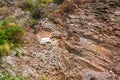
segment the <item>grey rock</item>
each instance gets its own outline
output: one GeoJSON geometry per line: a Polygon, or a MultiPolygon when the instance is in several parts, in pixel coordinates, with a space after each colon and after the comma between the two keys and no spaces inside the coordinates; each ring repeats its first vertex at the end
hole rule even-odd
{"type": "Polygon", "coordinates": [[[78,19],[71,19],[70,22],[73,23],[79,23],[81,21],[78,19]]]}
{"type": "Polygon", "coordinates": [[[77,15],[69,15],[69,18],[74,19],[78,19],[80,17],[77,15]]]}
{"type": "Polygon", "coordinates": [[[51,22],[46,22],[43,24],[43,28],[47,29],[48,30],[53,31],[55,28],[55,24],[54,24],[51,22]]]}
{"type": "Polygon", "coordinates": [[[51,3],[50,5],[49,3],[48,9],[49,7],[49,11],[54,11],[58,6],[59,5],[55,3],[51,3]]]}
{"type": "Polygon", "coordinates": [[[14,64],[11,56],[7,56],[6,61],[8,64],[13,65],[14,64]]]}
{"type": "Polygon", "coordinates": [[[43,44],[45,44],[51,42],[50,38],[48,37],[44,37],[43,39],[42,37],[40,43],[43,44]]]}

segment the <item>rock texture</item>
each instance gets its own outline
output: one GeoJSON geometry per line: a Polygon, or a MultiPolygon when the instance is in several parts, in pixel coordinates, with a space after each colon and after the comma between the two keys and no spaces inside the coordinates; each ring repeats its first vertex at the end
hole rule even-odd
{"type": "MultiPolygon", "coordinates": [[[[16,57],[14,51],[12,52],[14,53],[7,57],[4,57],[4,64],[1,65],[12,74],[15,75],[21,75],[29,77],[29,80],[41,80],[41,76],[44,75],[49,79],[47,80],[120,80],[120,26],[120,10],[119,1],[105,0],[107,1],[97,0],[67,0],[69,1],[73,1],[68,3],[69,2],[64,1],[64,3],[59,5],[57,9],[49,15],[49,19],[41,20],[39,25],[36,33],[34,33],[34,29],[30,28],[29,26],[25,28],[26,36],[26,38],[25,45],[18,50],[23,51],[24,55],[20,54],[20,55],[16,57]],[[49,37],[50,41],[50,43],[45,43],[44,45],[40,44],[40,39],[45,37],[49,37]],[[114,7],[112,6],[110,5],[114,5],[114,7]]],[[[25,18],[24,16],[18,18],[18,21],[24,18],[26,19],[24,20],[29,20],[29,18],[25,18]]],[[[19,14],[23,12],[21,11],[20,10],[19,14]]],[[[14,12],[15,15],[18,12],[14,12]]],[[[18,7],[15,8],[19,9],[18,7]]],[[[29,14],[25,14],[28,15],[29,17],[29,14]]]]}

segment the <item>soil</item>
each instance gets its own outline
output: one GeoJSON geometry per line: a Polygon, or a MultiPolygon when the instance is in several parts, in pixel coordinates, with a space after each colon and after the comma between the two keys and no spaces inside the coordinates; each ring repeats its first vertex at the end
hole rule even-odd
{"type": "MultiPolygon", "coordinates": [[[[35,28],[30,28],[28,24],[25,28],[26,37],[25,44],[25,45],[17,49],[20,51],[24,53],[25,54],[20,54],[19,56],[15,56],[15,50],[10,56],[6,56],[2,59],[4,63],[2,65],[7,71],[16,76],[21,75],[29,77],[29,80],[42,80],[41,78],[44,74],[48,80],[120,80],[120,5],[119,0],[115,2],[114,0],[108,0],[108,2],[102,1],[104,2],[92,2],[92,0],[79,0],[79,4],[74,1],[70,3],[66,1],[63,2],[65,3],[60,4],[56,10],[50,14],[50,18],[48,19],[43,19],[41,20],[41,24],[37,24],[35,28]],[[45,37],[48,37],[52,40],[48,43],[44,44],[40,44],[40,40],[45,37]]],[[[27,20],[26,16],[22,16],[21,20],[25,19],[27,20]]],[[[25,12],[23,11],[26,14],[25,12]]]]}

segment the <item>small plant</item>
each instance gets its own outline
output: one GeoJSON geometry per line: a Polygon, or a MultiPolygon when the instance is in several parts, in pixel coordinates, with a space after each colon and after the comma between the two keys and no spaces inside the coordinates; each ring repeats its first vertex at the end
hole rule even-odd
{"type": "Polygon", "coordinates": [[[4,55],[9,55],[10,53],[10,48],[9,44],[5,42],[4,44],[0,45],[0,57],[2,57],[4,55]],[[3,52],[4,52],[4,53],[3,54],[3,52]]]}
{"type": "Polygon", "coordinates": [[[43,8],[41,7],[35,7],[33,11],[32,9],[31,15],[33,19],[40,19],[44,17],[45,16],[45,12],[43,8]]]}
{"type": "Polygon", "coordinates": [[[24,52],[23,52],[18,49],[16,49],[16,53],[15,56],[24,55],[24,52]]]}
{"type": "Polygon", "coordinates": [[[29,22],[30,26],[34,26],[34,25],[38,24],[38,20],[36,19],[30,19],[29,22]]]}
{"type": "Polygon", "coordinates": [[[29,10],[33,19],[40,19],[46,17],[49,13],[49,8],[48,10],[49,7],[50,2],[51,3],[55,3],[59,4],[63,2],[65,0],[35,0],[37,1],[31,0],[27,0],[27,1],[30,6],[26,9],[29,10]]]}
{"type": "MultiPolygon", "coordinates": [[[[47,9],[49,5],[49,4],[54,2],[54,0],[39,0],[35,1],[31,0],[27,0],[28,4],[32,6],[30,7],[28,7],[28,9],[30,12],[33,19],[40,19],[45,17],[48,13],[47,14],[47,9]]],[[[57,1],[56,0],[56,2],[57,2],[57,1]]]]}
{"type": "Polygon", "coordinates": [[[24,42],[23,40],[23,36],[24,34],[23,29],[19,27],[17,23],[12,19],[7,19],[0,21],[0,57],[2,57],[2,56],[10,54],[11,49],[16,47],[20,45],[20,44],[24,42]]]}
{"type": "Polygon", "coordinates": [[[43,7],[49,6],[47,5],[50,3],[55,1],[53,0],[38,0],[34,2],[36,3],[34,4],[33,5],[34,1],[32,0],[28,0],[28,3],[34,6],[37,6],[35,5],[43,7]]]}
{"type": "Polygon", "coordinates": [[[62,4],[61,3],[65,1],[63,0],[53,0],[54,3],[62,4]]]}
{"type": "Polygon", "coordinates": [[[29,80],[27,78],[23,77],[16,77],[11,75],[11,74],[7,72],[1,75],[0,76],[0,80],[29,80]]]}
{"type": "Polygon", "coordinates": [[[49,80],[47,76],[45,75],[41,75],[41,77],[37,80],[49,80]]]}

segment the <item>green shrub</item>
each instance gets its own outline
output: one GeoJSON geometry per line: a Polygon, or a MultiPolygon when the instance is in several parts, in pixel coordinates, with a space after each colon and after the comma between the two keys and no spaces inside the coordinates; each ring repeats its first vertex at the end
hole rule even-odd
{"type": "Polygon", "coordinates": [[[40,19],[44,17],[45,15],[45,10],[44,12],[43,8],[39,7],[36,7],[36,9],[35,7],[33,11],[32,9],[31,15],[33,19],[40,19]]]}
{"type": "Polygon", "coordinates": [[[0,21],[0,57],[1,57],[5,55],[10,53],[11,48],[18,46],[25,41],[23,41],[23,36],[24,34],[23,29],[19,27],[17,23],[11,19],[8,19],[0,21]]]}
{"type": "Polygon", "coordinates": [[[38,80],[52,80],[50,79],[45,75],[41,75],[39,79],[38,77],[38,80]]]}
{"type": "Polygon", "coordinates": [[[61,3],[65,1],[63,0],[53,0],[54,3],[62,4],[61,3]]]}
{"type": "Polygon", "coordinates": [[[32,1],[34,0],[27,0],[28,4],[29,4],[36,7],[37,6],[43,7],[47,7],[50,3],[57,3],[59,4],[65,1],[63,0],[38,0],[34,2],[32,1]]]}
{"type": "Polygon", "coordinates": [[[34,6],[39,6],[44,7],[48,6],[49,3],[54,2],[54,0],[37,0],[34,4],[33,0],[28,0],[28,3],[34,6]]]}
{"type": "Polygon", "coordinates": [[[0,45],[0,57],[2,57],[4,55],[9,55],[10,53],[10,47],[8,43],[3,43],[5,44],[0,45]]]}
{"type": "Polygon", "coordinates": [[[38,24],[38,20],[36,19],[30,19],[29,23],[30,25],[34,25],[38,24]]]}
{"type": "Polygon", "coordinates": [[[63,2],[65,0],[38,0],[34,2],[32,1],[34,0],[27,0],[27,1],[30,6],[30,8],[29,6],[27,10],[29,10],[33,19],[40,19],[47,16],[47,14],[49,14],[49,10],[48,7],[50,3],[58,3],[59,4],[63,2]],[[48,12],[47,11],[48,9],[48,12]]]}
{"type": "Polygon", "coordinates": [[[10,74],[6,72],[7,73],[5,73],[2,75],[0,75],[0,80],[29,80],[27,78],[23,77],[15,77],[10,74]]]}

